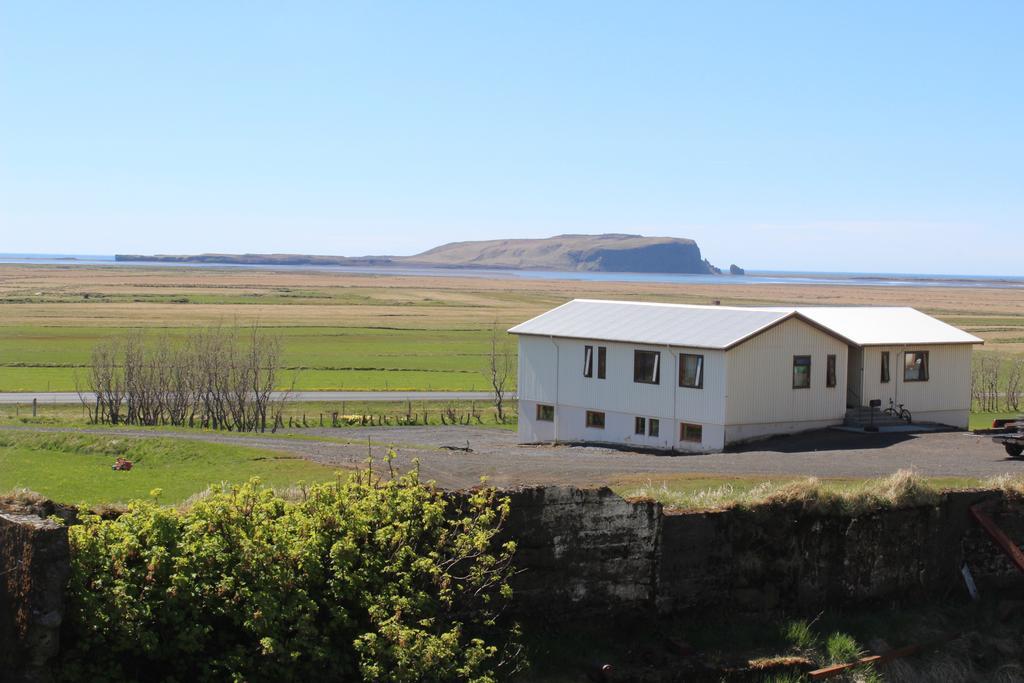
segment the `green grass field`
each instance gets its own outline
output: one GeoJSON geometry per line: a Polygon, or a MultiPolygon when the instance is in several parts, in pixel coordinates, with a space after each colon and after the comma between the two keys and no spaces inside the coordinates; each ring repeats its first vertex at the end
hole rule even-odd
{"type": "MultiPolygon", "coordinates": [[[[406,329],[350,327],[281,327],[268,329],[269,333],[281,339],[283,352],[280,389],[293,386],[298,390],[485,390],[487,381],[483,371],[487,358],[490,331],[483,329],[406,329]]],[[[105,327],[44,327],[20,326],[0,326],[0,391],[73,391],[76,387],[76,376],[83,387],[87,382],[92,349],[101,340],[122,331],[105,327]]],[[[166,334],[174,338],[183,338],[187,330],[182,327],[148,331],[148,335],[166,334]]]]}
{"type": "Polygon", "coordinates": [[[645,282],[557,281],[482,278],[234,269],[0,265],[0,391],[71,391],[86,383],[92,350],[99,340],[132,327],[181,339],[190,326],[258,324],[281,339],[283,355],[279,387],[303,390],[485,390],[488,382],[484,373],[492,325],[502,330],[575,297],[587,297],[736,305],[835,304],[911,305],[983,337],[987,345],[977,352],[1011,358],[1024,353],[1024,293],[1013,290],[789,285],[697,285],[645,282]]]}
{"type": "Polygon", "coordinates": [[[1010,418],[1021,416],[1024,412],[1023,410],[1021,413],[1003,412],[975,412],[970,414],[969,429],[973,430],[978,429],[985,429],[991,427],[993,419],[1010,418]]]}
{"type": "Polygon", "coordinates": [[[285,454],[256,448],[163,438],[129,438],[84,434],[9,433],[0,433],[0,490],[29,489],[59,502],[74,504],[122,503],[134,499],[146,499],[153,488],[162,488],[161,503],[175,504],[206,488],[209,484],[222,482],[241,483],[255,476],[271,487],[284,488],[300,482],[310,483],[329,480],[335,476],[333,469],[285,454]],[[112,471],[111,466],[118,455],[134,461],[132,471],[112,471]]]}

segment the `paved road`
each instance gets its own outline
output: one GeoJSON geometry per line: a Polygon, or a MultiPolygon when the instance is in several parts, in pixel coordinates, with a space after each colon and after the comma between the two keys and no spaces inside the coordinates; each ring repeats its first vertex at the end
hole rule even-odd
{"type": "MultiPolygon", "coordinates": [[[[464,488],[477,484],[484,475],[491,484],[506,487],[534,484],[598,485],[629,478],[641,483],[647,478],[680,473],[773,476],[880,477],[910,467],[927,476],[983,478],[1007,473],[1024,474],[1024,460],[1007,459],[1004,450],[988,438],[961,432],[921,434],[854,434],[829,430],[766,440],[729,453],[683,456],[659,455],[593,447],[516,445],[513,432],[490,428],[422,426],[291,430],[304,436],[302,440],[256,435],[219,434],[191,431],[104,429],[95,431],[124,435],[179,438],[248,445],[291,453],[341,469],[363,465],[368,449],[379,458],[390,444],[397,449],[396,467],[407,468],[418,458],[423,478],[446,488],[464,488]],[[464,447],[468,444],[472,452],[444,450],[443,446],[464,447]]],[[[41,431],[77,431],[69,428],[0,427],[41,431]]]]}
{"type": "MultiPolygon", "coordinates": [[[[291,400],[300,401],[338,402],[345,401],[389,401],[466,400],[486,400],[491,398],[492,394],[488,392],[398,391],[297,391],[290,394],[291,400]]],[[[7,392],[0,394],[0,404],[13,404],[17,403],[30,404],[35,397],[40,404],[58,404],[79,403],[80,399],[76,392],[7,392]]]]}

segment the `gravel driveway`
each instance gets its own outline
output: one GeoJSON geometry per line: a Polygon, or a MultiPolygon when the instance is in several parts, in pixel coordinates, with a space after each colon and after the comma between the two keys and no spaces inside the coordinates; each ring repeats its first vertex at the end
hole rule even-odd
{"type": "Polygon", "coordinates": [[[33,431],[85,431],[147,437],[169,437],[249,445],[297,454],[317,462],[345,468],[364,463],[369,449],[378,461],[389,444],[398,449],[397,466],[407,468],[415,457],[420,463],[422,477],[449,489],[473,486],[485,475],[491,484],[506,487],[528,484],[600,485],[627,475],[660,475],[677,473],[775,476],[862,477],[882,476],[903,468],[914,468],[923,475],[942,477],[987,477],[1007,473],[1024,474],[1024,460],[1007,459],[1004,449],[987,437],[961,432],[920,434],[856,434],[827,430],[761,441],[726,453],[702,455],[661,455],[594,447],[517,445],[513,431],[453,426],[449,427],[391,427],[295,430],[303,439],[181,431],[177,432],[122,429],[75,430],[68,428],[0,427],[33,431]],[[468,444],[472,452],[444,450],[443,446],[464,447],[468,444]]]}

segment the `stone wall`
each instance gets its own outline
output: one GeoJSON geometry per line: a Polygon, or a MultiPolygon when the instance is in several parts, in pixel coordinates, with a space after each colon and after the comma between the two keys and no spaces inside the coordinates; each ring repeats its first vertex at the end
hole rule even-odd
{"type": "Polygon", "coordinates": [[[999,585],[1022,580],[1018,571],[969,516],[968,506],[990,499],[993,518],[1013,539],[1024,540],[1024,504],[1005,500],[998,492],[954,492],[943,495],[939,505],[880,511],[853,517],[805,513],[798,506],[676,514],[664,512],[658,503],[625,501],[607,489],[537,488],[514,492],[507,534],[519,541],[517,564],[524,571],[514,580],[518,604],[523,611],[571,617],[596,612],[653,610],[670,614],[725,605],[740,611],[814,610],[829,606],[883,599],[922,599],[964,590],[960,567],[966,561],[980,585],[999,585]]]}
{"type": "Polygon", "coordinates": [[[569,487],[546,487],[519,490],[511,493],[511,510],[506,534],[517,542],[516,564],[521,570],[515,581],[516,602],[523,610],[535,613],[564,610],[566,606],[604,604],[609,606],[646,604],[654,591],[657,546],[662,506],[651,502],[632,503],[625,501],[608,489],[581,489],[569,487]]]}
{"type": "MultiPolygon", "coordinates": [[[[977,501],[977,494],[949,494],[940,506],[890,510],[854,517],[804,514],[797,508],[768,508],[755,511],[731,511],[669,515],[664,517],[656,599],[659,610],[669,612],[725,604],[744,611],[764,611],[779,608],[810,610],[832,605],[896,597],[904,599],[947,591],[960,585],[960,539],[973,530],[964,505],[959,515],[960,498],[977,501]]],[[[977,547],[986,556],[997,551],[990,541],[977,547]]]]}
{"type": "Polygon", "coordinates": [[[49,662],[58,651],[60,626],[63,616],[64,589],[70,570],[66,527],[35,515],[7,514],[0,513],[0,681],[34,682],[50,680],[49,662]]]}
{"type": "MultiPolygon", "coordinates": [[[[504,535],[517,541],[516,607],[525,614],[558,619],[585,618],[590,615],[635,612],[684,613],[715,608],[746,612],[777,610],[816,610],[829,606],[883,599],[920,600],[964,590],[960,568],[965,559],[983,590],[1021,580],[1021,575],[969,516],[969,506],[985,499],[996,522],[1018,543],[1024,540],[1024,505],[997,492],[957,492],[944,495],[938,505],[881,511],[855,516],[809,514],[795,507],[667,514],[657,502],[627,502],[609,490],[547,487],[511,491],[511,512],[504,535]]],[[[0,681],[47,681],[47,662],[56,654],[69,562],[66,528],[35,515],[0,514],[0,681]]]]}

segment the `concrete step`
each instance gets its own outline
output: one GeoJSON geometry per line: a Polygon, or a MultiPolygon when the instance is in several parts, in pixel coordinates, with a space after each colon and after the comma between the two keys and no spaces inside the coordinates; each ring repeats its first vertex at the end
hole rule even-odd
{"type": "Polygon", "coordinates": [[[876,421],[884,420],[899,421],[905,421],[895,416],[879,414],[872,415],[846,415],[845,418],[848,419],[860,421],[865,421],[873,419],[876,421]]]}
{"type": "Polygon", "coordinates": [[[906,421],[891,415],[887,415],[879,410],[873,410],[868,407],[849,408],[844,418],[844,424],[848,426],[857,426],[861,427],[871,425],[876,427],[906,425],[906,421]]]}
{"type": "Polygon", "coordinates": [[[880,420],[876,420],[872,421],[868,420],[859,421],[855,420],[844,420],[843,424],[846,426],[857,427],[866,427],[870,426],[879,427],[890,427],[894,426],[907,425],[908,423],[902,420],[896,420],[892,419],[880,420]]]}

